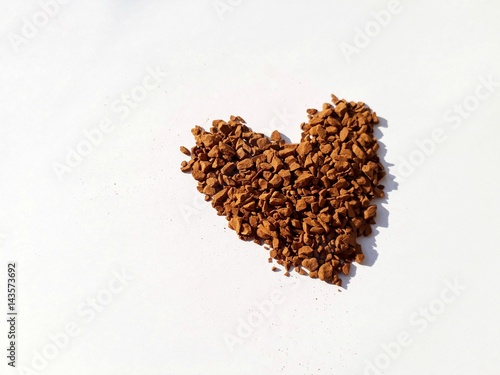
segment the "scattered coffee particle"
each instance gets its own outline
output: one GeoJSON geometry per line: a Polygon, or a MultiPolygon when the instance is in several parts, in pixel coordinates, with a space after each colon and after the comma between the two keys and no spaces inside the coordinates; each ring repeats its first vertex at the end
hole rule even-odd
{"type": "Polygon", "coordinates": [[[331,263],[326,262],[328,263],[325,263],[319,268],[318,275],[321,280],[331,280],[333,275],[333,268],[331,264],[331,263]]]}
{"type": "Polygon", "coordinates": [[[276,130],[272,132],[270,137],[272,141],[275,141],[276,142],[281,140],[281,134],[277,131],[276,130]]]}
{"type": "Polygon", "coordinates": [[[180,146],[180,151],[184,154],[188,156],[192,155],[191,154],[191,152],[186,147],[182,146],[180,146]]]}
{"type": "MultiPolygon", "coordinates": [[[[364,255],[356,238],[371,235],[377,208],[371,201],[384,196],[384,186],[379,183],[386,174],[377,154],[379,146],[373,134],[374,127],[380,120],[363,102],[347,102],[332,95],[332,104],[324,103],[321,110],[307,109],[308,122],[301,125],[301,140],[299,144],[287,144],[279,132],[274,131],[269,138],[263,134],[253,132],[240,116],[231,116],[229,121],[214,120],[209,133],[199,126],[192,129],[196,144],[190,151],[184,146],[179,149],[192,159],[181,163],[181,170],[192,174],[193,178],[198,181],[198,188],[212,204],[219,215],[227,216],[228,225],[244,240],[252,240],[270,250],[270,262],[274,259],[286,270],[285,277],[293,267],[297,273],[341,286],[340,274],[349,275],[351,262],[363,263],[364,255]]],[[[274,265],[271,270],[278,271],[274,265]]]]}

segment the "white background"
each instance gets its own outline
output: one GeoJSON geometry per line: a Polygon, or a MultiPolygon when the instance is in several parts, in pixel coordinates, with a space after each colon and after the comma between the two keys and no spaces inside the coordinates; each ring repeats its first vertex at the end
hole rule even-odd
{"type": "Polygon", "coordinates": [[[7,317],[2,315],[0,326],[0,374],[250,374],[500,374],[499,325],[498,223],[500,64],[500,6],[496,0],[403,1],[386,26],[376,28],[374,12],[387,11],[389,2],[223,0],[224,8],[212,1],[67,1],[45,18],[39,1],[1,2],[0,49],[0,235],[0,312],[6,311],[7,261],[18,262],[18,320],[17,365],[25,370],[11,370],[7,365],[7,317]],[[254,130],[269,133],[276,127],[293,141],[299,141],[299,124],[307,119],[305,110],[328,101],[332,92],[348,100],[365,101],[387,122],[376,131],[386,150],[388,200],[380,202],[376,236],[362,240],[369,265],[357,266],[345,290],[294,274],[290,279],[271,271],[266,252],[255,244],[241,242],[197,191],[194,179],[181,173],[179,145],[193,146],[190,129],[233,114],[242,116],[254,130]],[[76,150],[103,121],[111,124],[111,131],[59,179],[53,167],[65,164],[69,150],[76,150]],[[149,69],[162,71],[154,85],[139,102],[130,97],[132,90],[137,98],[149,69]],[[268,317],[256,319],[257,306],[278,292],[280,297],[268,317]],[[256,326],[229,346],[224,339],[238,337],[237,327],[250,319],[256,326]],[[465,102],[470,110],[451,121],[449,111],[465,102]],[[364,47],[355,36],[368,26],[372,35],[364,47]],[[77,327],[78,336],[65,339],[64,329],[69,323],[77,327]],[[483,99],[474,99],[476,88],[489,79],[497,83],[478,92],[483,99]],[[440,144],[427,142],[438,127],[444,131],[440,144]],[[446,290],[450,282],[465,286],[454,295],[446,290]],[[88,302],[97,297],[109,304],[92,309],[88,302]],[[132,279],[119,284],[114,274],[123,272],[132,279]],[[425,157],[415,142],[425,143],[430,151],[425,157]],[[395,343],[402,334],[407,336],[406,347],[395,343]],[[51,335],[59,338],[60,347],[55,353],[51,335]],[[358,50],[348,56],[343,51],[347,44],[358,50]],[[34,31],[25,22],[36,22],[34,31]]]}

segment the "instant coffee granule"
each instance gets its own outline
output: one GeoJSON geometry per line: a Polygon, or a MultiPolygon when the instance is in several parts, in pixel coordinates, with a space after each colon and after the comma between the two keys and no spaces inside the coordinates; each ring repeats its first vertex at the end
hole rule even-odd
{"type": "Polygon", "coordinates": [[[220,215],[226,216],[229,228],[233,229],[241,239],[267,245],[271,258],[284,267],[286,276],[293,269],[300,274],[323,280],[341,286],[340,274],[349,275],[351,262],[363,263],[364,255],[356,237],[371,235],[377,208],[370,200],[385,196],[380,181],[386,174],[377,154],[379,146],[373,135],[374,125],[379,122],[377,116],[363,102],[347,102],[332,95],[332,104],[325,103],[321,110],[307,109],[309,122],[301,124],[301,141],[297,144],[287,144],[276,130],[268,138],[263,134],[253,132],[240,116],[231,116],[229,121],[214,120],[209,132],[198,126],[191,130],[197,144],[190,150],[182,146],[180,151],[192,158],[188,161],[183,161],[180,168],[184,172],[190,172],[198,184],[198,190],[220,215]]]}

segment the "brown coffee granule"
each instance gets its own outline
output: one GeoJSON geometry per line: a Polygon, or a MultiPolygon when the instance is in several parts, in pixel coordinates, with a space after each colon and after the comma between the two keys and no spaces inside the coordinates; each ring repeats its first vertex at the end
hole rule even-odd
{"type": "Polygon", "coordinates": [[[186,155],[189,156],[191,155],[191,152],[186,147],[182,146],[180,146],[180,151],[186,155]]]}
{"type": "Polygon", "coordinates": [[[191,150],[181,146],[182,153],[192,156],[190,160],[181,164],[181,171],[190,173],[198,182],[198,190],[210,201],[218,214],[226,216],[229,228],[234,229],[241,239],[267,245],[270,250],[270,257],[286,268],[285,276],[293,267],[300,274],[307,274],[333,284],[341,285],[340,274],[349,275],[351,262],[363,263],[364,257],[361,247],[357,242],[357,237],[371,235],[377,206],[370,203],[373,198],[385,196],[380,181],[386,174],[377,154],[378,144],[373,135],[373,126],[379,122],[378,117],[363,102],[347,102],[332,95],[332,104],[324,103],[321,110],[307,109],[309,121],[301,125],[302,132],[300,144],[287,144],[276,130],[268,138],[263,134],[253,132],[240,116],[231,116],[230,121],[214,120],[209,132],[198,126],[192,129],[196,144],[191,150]]]}

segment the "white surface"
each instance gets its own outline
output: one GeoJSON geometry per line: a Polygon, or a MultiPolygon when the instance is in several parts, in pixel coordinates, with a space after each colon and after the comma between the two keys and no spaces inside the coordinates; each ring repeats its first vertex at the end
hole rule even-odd
{"type": "MultiPolygon", "coordinates": [[[[348,62],[341,49],[342,42],[352,44],[357,31],[373,19],[371,12],[387,9],[388,2],[302,1],[224,1],[231,9],[219,17],[212,1],[129,1],[69,2],[15,52],[9,32],[21,35],[24,17],[30,20],[41,8],[37,1],[0,5],[2,17],[0,47],[1,152],[0,216],[1,249],[0,286],[5,291],[7,261],[18,261],[18,364],[30,369],[36,352],[50,351],[51,336],[64,330],[67,323],[75,322],[80,332],[39,372],[14,371],[1,359],[0,373],[81,374],[364,374],[367,362],[388,365],[383,374],[499,374],[499,343],[498,192],[500,88],[496,88],[456,130],[443,118],[448,110],[474,93],[482,77],[500,81],[499,4],[495,1],[405,1],[390,23],[348,62]],[[265,250],[251,243],[242,243],[201,197],[191,176],[180,173],[179,145],[192,146],[191,127],[233,114],[242,116],[254,130],[269,133],[275,127],[297,142],[300,123],[306,120],[305,110],[328,101],[331,92],[347,99],[367,102],[389,125],[379,129],[391,175],[400,176],[400,168],[417,147],[415,142],[429,138],[436,127],[446,131],[446,138],[409,178],[387,179],[388,201],[382,204],[375,250],[373,237],[363,243],[374,265],[359,267],[343,292],[322,282],[292,275],[293,284],[280,273],[271,273],[265,250]],[[52,165],[65,162],[68,147],[75,149],[85,138],[84,134],[108,119],[114,128],[79,165],[58,179],[52,165]],[[275,292],[281,291],[280,303],[232,352],[225,343],[224,334],[236,334],[237,325],[275,292]],[[157,65],[166,73],[129,114],[115,101],[134,90],[157,65]],[[86,299],[106,296],[114,273],[124,270],[135,277],[113,295],[113,300],[93,317],[86,299]],[[386,364],[382,348],[406,331],[411,343],[386,364]],[[454,279],[466,287],[452,303],[435,301],[454,279]],[[431,322],[415,314],[428,304],[445,310],[431,322]]],[[[1,349],[5,353],[7,326],[2,316],[0,325],[1,349]]],[[[0,312],[6,310],[6,295],[2,291],[0,312]]]]}

